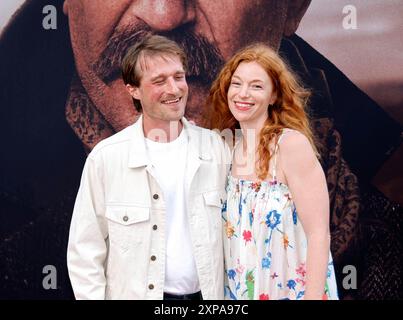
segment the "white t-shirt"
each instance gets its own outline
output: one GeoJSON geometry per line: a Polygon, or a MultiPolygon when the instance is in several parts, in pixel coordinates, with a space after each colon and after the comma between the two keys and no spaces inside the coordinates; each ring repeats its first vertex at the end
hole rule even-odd
{"type": "Polygon", "coordinates": [[[187,212],[185,192],[185,176],[188,140],[185,130],[182,130],[178,138],[168,143],[161,143],[146,139],[146,144],[151,162],[154,167],[157,180],[163,192],[166,208],[166,252],[165,281],[164,292],[175,294],[188,294],[198,292],[200,288],[191,242],[187,212]]]}

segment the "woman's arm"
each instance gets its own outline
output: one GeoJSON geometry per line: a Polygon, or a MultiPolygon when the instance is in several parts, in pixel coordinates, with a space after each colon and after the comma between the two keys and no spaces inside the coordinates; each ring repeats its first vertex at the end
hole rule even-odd
{"type": "Polygon", "coordinates": [[[279,148],[279,169],[283,171],[297,209],[298,216],[304,229],[307,239],[306,286],[304,299],[322,299],[324,293],[329,255],[330,240],[329,221],[329,198],[325,175],[321,166],[307,138],[302,134],[296,131],[286,133],[279,148]]]}

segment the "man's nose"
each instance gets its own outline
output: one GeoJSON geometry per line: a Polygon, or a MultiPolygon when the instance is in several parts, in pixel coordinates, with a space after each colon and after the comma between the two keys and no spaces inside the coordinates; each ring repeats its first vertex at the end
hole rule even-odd
{"type": "Polygon", "coordinates": [[[174,78],[168,78],[167,81],[166,90],[168,93],[176,95],[180,90],[174,78]]]}
{"type": "Polygon", "coordinates": [[[133,10],[133,14],[143,21],[152,29],[160,32],[169,31],[194,20],[196,15],[193,0],[138,0],[134,1],[130,9],[133,10]]]}

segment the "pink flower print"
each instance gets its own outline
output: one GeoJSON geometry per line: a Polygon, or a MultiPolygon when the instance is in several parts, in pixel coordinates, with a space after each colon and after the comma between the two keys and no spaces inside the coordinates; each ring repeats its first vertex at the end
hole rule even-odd
{"type": "Polygon", "coordinates": [[[270,300],[269,297],[269,295],[267,294],[260,294],[259,296],[259,300],[270,300]]]}
{"type": "Polygon", "coordinates": [[[242,274],[245,268],[244,266],[240,265],[235,269],[238,274],[242,274]]]}
{"type": "Polygon", "coordinates": [[[245,244],[249,241],[251,241],[252,236],[251,231],[247,230],[244,230],[243,235],[244,241],[245,239],[245,244]]]}
{"type": "Polygon", "coordinates": [[[252,189],[256,192],[260,192],[259,191],[261,188],[261,182],[255,182],[257,183],[252,183],[252,187],[251,185],[252,189]]]}
{"type": "Polygon", "coordinates": [[[306,272],[305,267],[305,263],[301,263],[299,267],[296,269],[296,273],[302,276],[303,277],[305,277],[306,272]]]}
{"type": "Polygon", "coordinates": [[[238,274],[242,274],[245,268],[244,266],[240,264],[240,260],[238,258],[237,261],[237,265],[236,269],[235,269],[238,274]]]}

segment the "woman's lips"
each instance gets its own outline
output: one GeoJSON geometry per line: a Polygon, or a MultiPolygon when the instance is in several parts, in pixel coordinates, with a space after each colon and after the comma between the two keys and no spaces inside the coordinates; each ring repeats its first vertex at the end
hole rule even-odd
{"type": "Polygon", "coordinates": [[[243,102],[235,101],[234,104],[237,109],[241,111],[247,111],[251,109],[254,105],[254,103],[248,102],[243,102]]]}

